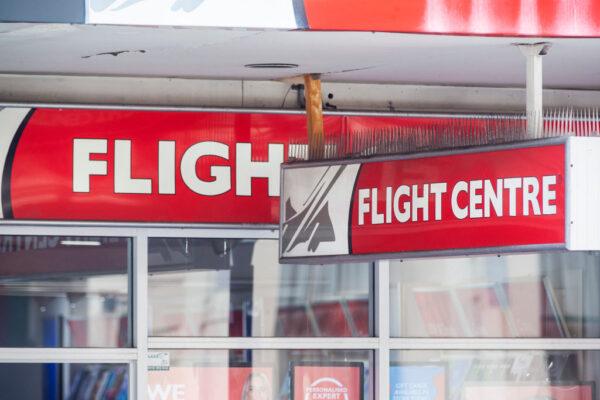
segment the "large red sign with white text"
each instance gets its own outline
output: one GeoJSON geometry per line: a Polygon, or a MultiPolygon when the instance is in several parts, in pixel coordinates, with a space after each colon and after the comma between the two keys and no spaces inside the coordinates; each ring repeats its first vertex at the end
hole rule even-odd
{"type": "Polygon", "coordinates": [[[368,160],[328,165],[287,166],[283,169],[284,177],[281,235],[281,258],[402,253],[489,248],[506,248],[518,246],[565,245],[565,167],[566,145],[530,143],[516,148],[476,149],[460,154],[450,152],[428,155],[368,160]]]}
{"type": "MultiPolygon", "coordinates": [[[[290,140],[306,137],[305,116],[238,113],[211,113],[62,109],[5,109],[0,110],[0,160],[2,191],[2,217],[8,219],[220,223],[254,223],[273,224],[278,222],[280,163],[287,158],[290,140]]],[[[339,131],[342,117],[328,117],[325,123],[329,132],[339,131]]]]}

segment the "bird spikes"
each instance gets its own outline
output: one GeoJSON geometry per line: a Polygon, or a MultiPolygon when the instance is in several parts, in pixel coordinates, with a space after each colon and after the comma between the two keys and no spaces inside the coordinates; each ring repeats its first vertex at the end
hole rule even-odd
{"type": "MultiPolygon", "coordinates": [[[[407,118],[405,124],[376,128],[366,128],[325,133],[323,159],[349,159],[391,154],[413,153],[476,146],[502,144],[536,139],[571,136],[600,136],[600,113],[598,109],[557,108],[545,110],[542,116],[532,115],[533,126],[527,130],[527,114],[492,114],[466,117],[458,115],[450,118],[441,118],[437,120],[427,117],[424,123],[419,123],[419,117],[407,118]]],[[[301,139],[295,138],[290,141],[289,160],[294,161],[312,160],[309,155],[307,138],[301,139]]]]}

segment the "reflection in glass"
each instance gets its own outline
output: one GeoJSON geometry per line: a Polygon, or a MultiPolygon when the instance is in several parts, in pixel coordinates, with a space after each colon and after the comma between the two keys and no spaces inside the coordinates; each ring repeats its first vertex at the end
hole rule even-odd
{"type": "Polygon", "coordinates": [[[390,312],[391,334],[397,337],[516,337],[589,338],[600,337],[600,255],[596,253],[572,252],[554,253],[446,258],[392,261],[390,269],[390,289],[391,303],[390,312]]]}
{"type": "MultiPolygon", "coordinates": [[[[302,387],[303,382],[296,375],[294,384],[291,379],[292,370],[297,365],[302,367],[304,376],[311,379],[303,384],[322,396],[321,399],[344,399],[342,392],[341,397],[331,396],[329,389],[361,393],[364,400],[374,399],[371,388],[373,387],[371,369],[373,353],[367,350],[174,350],[156,350],[170,352],[170,369],[162,371],[150,371],[148,375],[148,400],[155,400],[177,398],[183,400],[212,400],[216,399],[231,400],[289,400],[293,384],[296,388],[296,394],[302,387]],[[323,383],[315,382],[321,377],[336,379],[341,384],[331,388],[331,379],[323,383]],[[362,372],[362,377],[355,372],[362,372]]],[[[349,397],[349,400],[360,400],[360,397],[349,397]]]]}
{"type": "Polygon", "coordinates": [[[128,399],[128,370],[127,365],[119,364],[59,364],[52,363],[44,364],[27,364],[0,364],[0,398],[4,399],[25,400],[77,400],[81,399],[124,400],[128,399]]]}
{"type": "Polygon", "coordinates": [[[504,400],[595,400],[594,392],[600,378],[600,351],[543,351],[539,350],[513,351],[488,350],[484,351],[443,350],[409,351],[391,351],[390,380],[391,400],[411,400],[411,395],[418,392],[421,399],[468,400],[504,400]]]}
{"type": "Polygon", "coordinates": [[[111,237],[96,238],[90,237],[26,236],[13,236],[1,235],[0,240],[0,322],[0,347],[125,347],[130,345],[128,315],[128,270],[131,261],[130,239],[111,237]]]}
{"type": "Polygon", "coordinates": [[[371,332],[370,294],[371,282],[371,264],[315,265],[278,265],[278,244],[276,240],[155,238],[149,240],[149,287],[150,335],[155,336],[284,336],[291,337],[314,336],[368,336],[371,332]]]}

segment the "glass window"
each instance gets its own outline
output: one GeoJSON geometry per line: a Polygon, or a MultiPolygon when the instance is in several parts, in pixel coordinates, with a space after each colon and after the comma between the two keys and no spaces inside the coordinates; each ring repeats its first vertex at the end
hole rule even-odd
{"type": "Polygon", "coordinates": [[[463,350],[409,351],[391,351],[390,380],[391,400],[441,399],[448,400],[575,400],[595,400],[595,388],[600,382],[600,351],[538,351],[463,350]]]}
{"type": "Polygon", "coordinates": [[[0,398],[4,399],[25,400],[60,400],[97,399],[113,399],[124,400],[128,399],[128,367],[124,364],[68,364],[46,363],[42,364],[26,363],[0,364],[0,398]]]}
{"type": "Polygon", "coordinates": [[[390,269],[390,312],[391,334],[397,337],[450,337],[595,338],[600,337],[600,254],[588,252],[553,253],[424,259],[414,260],[392,261],[390,269]]]}
{"type": "Polygon", "coordinates": [[[170,366],[168,370],[150,371],[148,378],[148,400],[155,400],[276,400],[337,400],[370,400],[374,398],[371,392],[372,386],[370,368],[372,364],[372,352],[367,350],[179,350],[175,351],[156,350],[170,352],[170,366]]]}
{"type": "Polygon", "coordinates": [[[0,347],[130,347],[129,322],[128,271],[131,264],[131,240],[126,238],[105,237],[14,236],[0,235],[0,322],[0,347]]]}
{"type": "Polygon", "coordinates": [[[371,264],[364,263],[332,265],[278,265],[278,244],[277,240],[154,238],[149,240],[149,322],[151,336],[229,336],[246,337],[369,336],[372,331],[371,305],[372,271],[371,264]]]}

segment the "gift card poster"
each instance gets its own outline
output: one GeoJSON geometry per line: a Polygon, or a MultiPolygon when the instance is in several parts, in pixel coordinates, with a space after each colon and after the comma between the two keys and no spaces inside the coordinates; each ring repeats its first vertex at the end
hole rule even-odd
{"type": "Polygon", "coordinates": [[[363,363],[349,363],[347,364],[324,365],[294,364],[292,367],[292,400],[363,400],[363,363]]]}
{"type": "Polygon", "coordinates": [[[477,400],[481,399],[492,400],[502,400],[506,399],[517,400],[545,399],[560,400],[594,400],[594,384],[575,384],[537,385],[533,384],[529,385],[508,385],[504,386],[500,385],[478,386],[468,386],[464,388],[463,395],[463,400],[477,400]]]}
{"type": "Polygon", "coordinates": [[[273,396],[272,381],[272,369],[268,368],[244,367],[174,367],[166,371],[149,371],[148,376],[148,400],[213,400],[218,399],[241,400],[272,400],[273,396]]]}
{"type": "Polygon", "coordinates": [[[399,365],[390,367],[390,400],[446,400],[446,367],[442,364],[420,364],[418,365],[399,365]]]}

